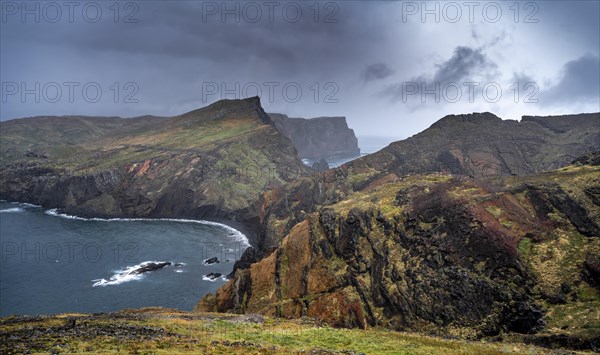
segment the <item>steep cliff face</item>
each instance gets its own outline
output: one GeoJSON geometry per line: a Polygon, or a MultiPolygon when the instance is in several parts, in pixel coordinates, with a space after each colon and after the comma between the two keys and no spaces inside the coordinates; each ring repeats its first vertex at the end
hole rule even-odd
{"type": "Polygon", "coordinates": [[[169,118],[145,117],[134,119],[75,117],[40,117],[16,120],[0,123],[2,168],[0,179],[0,198],[30,202],[49,207],[59,207],[70,213],[98,216],[147,216],[203,218],[228,218],[247,223],[252,229],[259,223],[255,205],[259,194],[268,189],[294,179],[306,171],[290,141],[276,130],[269,117],[262,109],[258,97],[244,100],[223,100],[207,107],[178,116],[169,118]]]}
{"type": "Polygon", "coordinates": [[[309,119],[297,118],[290,118],[286,115],[273,113],[269,113],[276,127],[292,141],[301,159],[309,159],[317,161],[323,158],[351,158],[360,156],[360,150],[358,146],[358,141],[353,130],[348,127],[345,117],[321,117],[309,119]]]}
{"type": "Polygon", "coordinates": [[[238,269],[234,278],[214,295],[207,296],[197,305],[197,310],[249,312],[295,318],[306,316],[316,317],[336,326],[356,327],[379,326],[473,337],[498,334],[503,331],[529,333],[568,326],[559,332],[585,337],[593,336],[600,326],[600,289],[596,286],[597,263],[594,257],[600,253],[600,205],[595,201],[600,185],[600,167],[581,165],[519,180],[510,179],[495,183],[448,175],[432,174],[393,179],[352,194],[342,201],[305,214],[301,221],[293,226],[278,246],[264,258],[245,269],[238,269]],[[565,307],[582,322],[578,325],[564,317],[565,307]]]}

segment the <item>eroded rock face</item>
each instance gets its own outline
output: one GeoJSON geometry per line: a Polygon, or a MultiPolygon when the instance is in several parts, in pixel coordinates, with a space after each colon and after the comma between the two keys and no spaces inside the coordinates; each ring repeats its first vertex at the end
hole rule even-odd
{"type": "Polygon", "coordinates": [[[293,143],[301,159],[311,159],[317,161],[324,158],[351,158],[360,156],[360,150],[358,146],[358,141],[353,130],[348,127],[345,117],[321,117],[309,119],[297,118],[291,118],[286,115],[273,113],[268,113],[278,130],[288,137],[293,143]]]}
{"type": "Polygon", "coordinates": [[[535,173],[570,164],[574,155],[597,150],[600,136],[599,114],[579,115],[571,123],[560,123],[572,116],[553,118],[550,124],[539,124],[540,119],[526,119],[522,122],[504,121],[491,114],[447,116],[418,135],[310,179],[301,179],[263,195],[262,250],[270,250],[248,267],[236,270],[234,278],[215,295],[208,296],[198,304],[198,309],[273,314],[288,317],[315,316],[335,326],[365,327],[371,325],[472,336],[496,334],[502,330],[529,333],[543,328],[545,316],[541,304],[568,304],[595,285],[596,262],[585,256],[600,252],[597,235],[600,215],[597,202],[598,174],[593,153],[576,161],[576,166],[540,175],[535,173]]]}
{"type": "Polygon", "coordinates": [[[309,211],[286,233],[279,246],[260,260],[236,271],[234,277],[214,295],[209,295],[198,303],[196,310],[247,312],[295,318],[305,316],[316,317],[334,326],[353,327],[384,326],[399,330],[423,331],[474,337],[497,334],[503,331],[534,333],[545,327],[545,317],[542,302],[562,297],[566,304],[576,293],[575,288],[594,286],[598,275],[597,260],[584,252],[600,248],[595,231],[599,209],[582,192],[596,186],[600,172],[589,167],[582,170],[571,168],[552,176],[553,184],[539,183],[537,176],[518,184],[499,184],[448,175],[417,175],[403,179],[387,180],[330,205],[309,211]],[[545,255],[549,243],[578,245],[571,254],[545,255]],[[570,185],[570,194],[563,189],[574,176],[578,185],[570,185]],[[573,268],[575,276],[565,271],[573,268]]]}
{"type": "Polygon", "coordinates": [[[480,228],[470,226],[472,218],[467,211],[459,206],[444,206],[439,201],[423,205],[400,220],[388,219],[375,211],[364,211],[357,208],[351,209],[344,217],[328,208],[312,215],[294,227],[278,249],[263,260],[236,274],[235,278],[217,294],[216,310],[223,311],[234,309],[243,312],[256,312],[287,317],[316,316],[336,326],[363,327],[370,325],[384,325],[399,329],[412,329],[425,327],[429,324],[440,326],[482,326],[484,332],[497,332],[505,319],[514,319],[513,309],[500,306],[501,301],[514,300],[519,317],[525,319],[518,325],[505,325],[526,332],[537,326],[542,316],[528,293],[528,287],[523,280],[513,289],[507,284],[514,274],[520,275],[524,272],[510,251],[497,246],[480,228]],[[421,223],[435,223],[434,227],[426,230],[419,227],[421,223]],[[484,262],[484,268],[475,271],[474,266],[484,262]],[[497,270],[508,270],[497,274],[497,270]]]}

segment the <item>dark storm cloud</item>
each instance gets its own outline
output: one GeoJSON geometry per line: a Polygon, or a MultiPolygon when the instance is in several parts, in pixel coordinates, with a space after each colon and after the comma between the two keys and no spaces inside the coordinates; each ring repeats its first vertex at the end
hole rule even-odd
{"type": "Polygon", "coordinates": [[[455,84],[461,87],[467,82],[475,82],[479,78],[493,75],[498,66],[484,54],[483,49],[476,49],[466,46],[460,46],[455,48],[452,56],[443,63],[436,65],[436,70],[431,74],[422,74],[405,81],[405,82],[392,85],[385,89],[384,95],[391,97],[395,100],[402,99],[404,103],[407,98],[407,90],[410,90],[410,95],[417,97],[422,89],[431,89],[437,86],[443,86],[449,84],[455,84]]]}
{"type": "MultiPolygon", "coordinates": [[[[103,101],[94,104],[81,100],[81,90],[73,103],[66,99],[67,90],[58,103],[32,102],[31,94],[24,102],[18,93],[0,104],[0,119],[49,114],[73,114],[133,116],[146,114],[171,115],[195,109],[223,97],[218,94],[203,101],[203,85],[208,82],[228,85],[271,82],[301,84],[304,96],[297,104],[282,100],[281,89],[272,102],[263,97],[262,102],[266,109],[302,117],[346,115],[357,132],[376,133],[377,127],[394,126],[406,135],[417,132],[433,120],[449,113],[471,112],[474,105],[464,99],[452,107],[427,105],[411,122],[399,119],[418,105],[403,105],[398,102],[402,97],[401,83],[388,87],[391,82],[401,81],[422,83],[429,89],[436,83],[443,85],[450,82],[511,80],[515,71],[519,80],[542,79],[558,83],[555,88],[546,88],[540,83],[540,106],[550,100],[565,104],[553,111],[572,111],[561,94],[594,103],[594,63],[581,59],[564,67],[564,76],[557,69],[568,60],[580,58],[587,52],[599,57],[599,1],[539,1],[538,23],[522,23],[527,11],[522,5],[519,21],[514,20],[513,2],[500,2],[504,15],[498,23],[483,22],[479,5],[474,23],[468,22],[467,9],[463,8],[463,21],[435,23],[431,15],[426,22],[418,14],[403,22],[402,2],[384,1],[294,1],[121,1],[121,19],[129,13],[125,4],[139,5],[135,23],[114,22],[113,2],[95,1],[103,10],[103,18],[97,24],[81,20],[81,10],[86,2],[78,2],[78,15],[72,24],[65,17],[57,23],[21,21],[18,13],[0,24],[0,70],[3,82],[26,83],[30,88],[35,83],[66,82],[100,82],[104,91],[103,101]],[[126,82],[134,82],[139,88],[136,105],[123,103],[126,82]],[[112,102],[113,82],[121,84],[120,101],[112,102]],[[337,104],[324,103],[324,98],[334,91],[337,104]],[[301,6],[302,16],[295,22],[295,5],[301,6]],[[266,3],[277,4],[271,19],[266,3]],[[257,7],[262,11],[257,21],[253,21],[257,7]],[[335,90],[327,90],[325,84],[334,82],[335,90]],[[292,3],[285,16],[281,10],[292,3]],[[383,104],[381,97],[394,99],[383,104]],[[313,90],[317,82],[320,91],[313,90]]],[[[484,103],[477,110],[499,110],[484,103]]],[[[64,3],[33,1],[42,5],[64,3]]],[[[19,0],[0,2],[22,5],[19,0]]],[[[504,97],[510,97],[508,83],[504,97]]]]}
{"type": "Polygon", "coordinates": [[[393,70],[384,63],[376,63],[374,64],[368,65],[365,69],[361,74],[361,76],[365,82],[376,80],[381,80],[386,78],[394,74],[394,70],[393,70]]]}
{"type": "MultiPolygon", "coordinates": [[[[135,23],[113,22],[109,8],[112,3],[101,3],[105,16],[97,23],[89,23],[78,18],[72,23],[65,20],[58,23],[22,21],[14,17],[2,24],[2,69],[9,81],[32,83],[37,82],[105,81],[135,82],[139,87],[140,105],[126,105],[128,115],[145,113],[168,114],[163,111],[156,111],[157,107],[168,107],[169,113],[193,109],[221,98],[220,94],[203,101],[203,84],[208,82],[223,83],[229,88],[250,83],[278,82],[280,87],[289,82],[302,84],[304,102],[314,103],[313,95],[321,102],[332,92],[325,84],[333,81],[339,93],[335,98],[341,100],[345,92],[344,81],[355,77],[356,69],[374,61],[371,57],[378,52],[386,26],[380,17],[381,8],[392,5],[351,3],[278,2],[271,18],[263,2],[251,2],[263,11],[256,22],[252,14],[243,10],[250,2],[153,1],[149,2],[135,2],[139,7],[135,23]],[[221,5],[233,9],[234,15],[221,16],[221,5]],[[282,12],[287,4],[294,4],[287,13],[282,12]],[[320,89],[317,96],[313,90],[316,81],[320,89]],[[293,9],[300,9],[302,15],[298,17],[293,9]],[[216,13],[206,5],[218,7],[216,13]]],[[[105,114],[106,105],[91,105],[77,99],[61,111],[58,105],[29,105],[38,112],[105,114]]],[[[22,116],[25,104],[18,102],[2,108],[2,119],[22,116]]],[[[110,93],[109,84],[103,84],[104,91],[110,93]]],[[[276,99],[282,102],[281,88],[276,99]]]]}
{"type": "Polygon", "coordinates": [[[469,78],[473,73],[482,72],[495,68],[497,66],[492,62],[486,58],[481,49],[475,49],[464,46],[460,46],[455,49],[452,57],[445,62],[437,66],[437,69],[430,83],[440,83],[459,82],[469,78]]]}
{"type": "Polygon", "coordinates": [[[566,103],[592,101],[600,101],[600,57],[589,54],[587,54],[577,59],[567,62],[563,67],[561,78],[556,84],[547,89],[541,88],[540,95],[540,104],[545,105],[558,105],[566,103]]]}
{"type": "Polygon", "coordinates": [[[370,6],[359,7],[357,3],[319,4],[319,13],[315,12],[313,3],[293,2],[277,2],[277,6],[271,9],[262,2],[252,2],[251,10],[244,10],[247,3],[238,1],[218,2],[185,1],[181,2],[139,2],[138,23],[79,23],[69,24],[66,29],[50,24],[15,30],[12,35],[24,41],[52,43],[68,46],[92,53],[104,52],[136,55],[140,54],[179,59],[196,58],[223,66],[244,64],[251,59],[268,62],[271,70],[278,74],[295,70],[317,69],[332,70],[344,63],[337,58],[357,58],[371,43],[376,44],[383,27],[378,21],[371,20],[370,6]],[[286,3],[295,5],[286,8],[286,3]],[[359,21],[362,26],[355,26],[359,21]]]}

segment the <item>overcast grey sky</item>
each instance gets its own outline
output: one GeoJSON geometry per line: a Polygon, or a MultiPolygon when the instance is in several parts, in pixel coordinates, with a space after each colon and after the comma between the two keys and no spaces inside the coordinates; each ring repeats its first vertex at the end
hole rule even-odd
{"type": "Polygon", "coordinates": [[[38,115],[113,115],[126,117],[144,115],[177,115],[225,98],[238,98],[260,94],[264,109],[296,117],[345,116],[358,135],[411,136],[447,114],[490,111],[506,119],[518,119],[523,115],[545,115],[600,111],[600,1],[588,1],[430,2],[392,1],[305,2],[261,1],[151,1],[41,2],[1,1],[0,68],[2,87],[1,120],[38,115]]]}

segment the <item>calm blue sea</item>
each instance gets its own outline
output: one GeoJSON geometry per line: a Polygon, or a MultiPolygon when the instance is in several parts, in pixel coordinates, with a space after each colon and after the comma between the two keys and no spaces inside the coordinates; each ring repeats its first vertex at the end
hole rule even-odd
{"type": "Polygon", "coordinates": [[[103,312],[136,307],[159,306],[190,310],[203,295],[212,292],[225,283],[224,276],[212,281],[204,276],[211,273],[228,274],[248,244],[246,237],[237,230],[216,223],[184,220],[167,220],[83,219],[28,204],[0,201],[0,316],[15,314],[51,314],[65,312],[103,312]],[[158,270],[139,274],[136,270],[150,262],[170,262],[173,264],[158,270]],[[206,266],[204,260],[216,256],[221,263],[206,266]]]}

